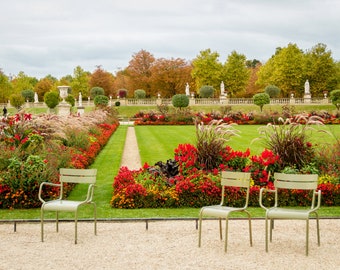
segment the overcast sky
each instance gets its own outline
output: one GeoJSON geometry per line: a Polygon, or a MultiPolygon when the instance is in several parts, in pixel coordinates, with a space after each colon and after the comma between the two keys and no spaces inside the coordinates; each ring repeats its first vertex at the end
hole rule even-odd
{"type": "Polygon", "coordinates": [[[143,49],[151,53],[157,58],[181,58],[192,61],[202,50],[210,49],[219,53],[220,61],[224,63],[228,56],[233,50],[244,55],[249,59],[257,59],[264,63],[274,54],[277,47],[285,47],[290,43],[294,43],[305,52],[320,42],[326,44],[335,60],[340,60],[340,0],[334,0],[127,0],[13,0],[11,1],[2,1],[0,8],[0,67],[6,75],[15,75],[22,71],[27,75],[40,78],[50,74],[59,79],[63,76],[71,74],[76,66],[81,66],[84,70],[93,72],[99,64],[106,70],[113,73],[126,67],[134,54],[143,49]]]}

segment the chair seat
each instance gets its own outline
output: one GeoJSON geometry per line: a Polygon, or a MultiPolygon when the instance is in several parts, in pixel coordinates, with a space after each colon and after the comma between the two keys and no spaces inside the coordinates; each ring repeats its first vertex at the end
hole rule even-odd
{"type": "Polygon", "coordinates": [[[207,206],[203,207],[201,211],[205,213],[203,214],[206,216],[219,217],[223,216],[226,217],[232,212],[241,211],[245,209],[243,208],[238,208],[225,206],[217,205],[213,205],[211,206],[207,206]]]}
{"type": "Polygon", "coordinates": [[[85,203],[80,201],[62,200],[53,200],[46,202],[43,206],[44,210],[53,211],[76,211],[77,208],[82,204],[84,204],[85,203]]]}
{"type": "Polygon", "coordinates": [[[272,208],[267,210],[267,217],[270,219],[307,219],[309,216],[311,212],[310,210],[289,209],[285,208],[272,208]]]}

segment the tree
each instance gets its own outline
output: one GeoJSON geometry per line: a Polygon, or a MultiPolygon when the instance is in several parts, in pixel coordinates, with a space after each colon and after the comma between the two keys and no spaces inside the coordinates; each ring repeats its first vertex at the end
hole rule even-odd
{"type": "Polygon", "coordinates": [[[266,93],[271,97],[269,98],[274,98],[279,96],[280,92],[280,88],[276,87],[278,86],[272,85],[268,85],[265,89],[265,93],[266,93]]]}
{"type": "Polygon", "coordinates": [[[222,64],[218,61],[219,55],[217,52],[213,52],[209,49],[203,51],[200,51],[199,55],[192,61],[193,68],[191,73],[192,77],[195,81],[196,89],[200,89],[204,85],[210,85],[214,87],[214,89],[218,89],[223,78],[221,77],[222,69],[222,64]]]}
{"type": "Polygon", "coordinates": [[[130,77],[131,82],[130,86],[134,89],[143,89],[147,92],[145,93],[150,93],[151,91],[151,79],[150,79],[152,74],[151,69],[154,63],[155,59],[155,57],[150,53],[144,50],[142,50],[132,56],[132,60],[130,60],[129,65],[127,68],[127,72],[129,77],[130,77]]]}
{"type": "Polygon", "coordinates": [[[18,110],[22,107],[21,106],[25,103],[24,97],[20,94],[13,94],[11,95],[10,96],[10,104],[18,110]]]}
{"type": "Polygon", "coordinates": [[[90,92],[90,95],[93,100],[96,96],[100,95],[104,95],[105,93],[104,89],[101,87],[93,87],[90,92]]]}
{"type": "Polygon", "coordinates": [[[200,95],[200,97],[205,98],[213,97],[214,91],[215,89],[211,86],[205,85],[201,87],[199,91],[200,95]]]}
{"type": "Polygon", "coordinates": [[[72,94],[75,96],[79,96],[80,91],[85,99],[86,98],[88,97],[89,89],[89,78],[90,74],[89,72],[85,72],[80,66],[78,66],[74,69],[73,78],[73,79],[70,85],[72,90],[72,94]]]}
{"type": "Polygon", "coordinates": [[[180,108],[187,107],[189,104],[189,97],[184,94],[177,94],[172,97],[172,103],[174,107],[178,108],[182,109],[180,108]]]}
{"type": "Polygon", "coordinates": [[[129,92],[125,89],[119,89],[118,92],[118,97],[121,98],[125,98],[127,96],[127,92],[129,92]]]}
{"type": "Polygon", "coordinates": [[[50,92],[45,93],[44,97],[44,101],[48,108],[53,109],[59,104],[59,95],[58,93],[54,91],[50,91],[50,92]]]}
{"type": "Polygon", "coordinates": [[[228,93],[232,96],[236,95],[237,96],[244,96],[246,87],[250,76],[250,72],[246,65],[246,58],[244,54],[239,54],[234,50],[228,57],[226,62],[223,68],[223,80],[225,83],[225,87],[228,93]]]}
{"type": "Polygon", "coordinates": [[[334,90],[330,92],[330,100],[332,101],[332,105],[333,103],[336,107],[338,111],[340,108],[340,89],[336,89],[338,90],[334,90]]]}
{"type": "Polygon", "coordinates": [[[90,75],[89,84],[89,89],[91,89],[94,87],[100,87],[104,89],[106,95],[111,95],[112,97],[115,93],[114,88],[114,75],[102,69],[99,65],[96,70],[90,75]]]}
{"type": "Polygon", "coordinates": [[[31,102],[35,101],[34,100],[34,92],[31,90],[23,90],[21,93],[22,97],[23,95],[24,100],[31,102]]]}
{"type": "Polygon", "coordinates": [[[266,93],[257,93],[259,94],[255,94],[253,97],[254,104],[260,107],[260,111],[262,112],[263,106],[266,104],[270,104],[270,96],[266,93]]]}
{"type": "Polygon", "coordinates": [[[109,100],[107,96],[101,95],[97,95],[96,97],[95,95],[94,102],[95,106],[98,107],[106,107],[108,104],[109,100]]]}
{"type": "Polygon", "coordinates": [[[31,77],[27,76],[24,72],[21,71],[12,81],[13,88],[13,92],[19,94],[24,90],[30,90],[34,89],[35,84],[38,82],[36,78],[31,77]]]}
{"type": "Polygon", "coordinates": [[[52,91],[53,88],[56,81],[54,81],[51,79],[47,77],[44,78],[38,81],[34,88],[34,91],[37,93],[39,100],[43,99],[45,93],[52,91]]]}
{"type": "MultiPolygon", "coordinates": [[[[249,68],[250,74],[249,79],[247,84],[244,97],[251,97],[255,94],[261,92],[262,87],[256,83],[258,79],[258,73],[262,65],[261,62],[258,62],[255,67],[250,66],[250,68],[247,63],[248,70],[249,68]]],[[[248,59],[247,61],[249,61],[248,59]]],[[[254,59],[253,61],[255,61],[254,59]]]]}
{"type": "Polygon", "coordinates": [[[141,89],[138,89],[134,91],[134,97],[137,99],[142,99],[146,97],[146,93],[145,90],[141,89]]]}
{"type": "Polygon", "coordinates": [[[337,84],[337,77],[336,79],[337,69],[336,64],[333,59],[331,51],[327,49],[325,44],[319,43],[306,53],[305,74],[305,79],[308,79],[310,84],[310,92],[313,97],[318,96],[323,96],[323,91],[328,90],[332,90],[336,88],[337,84]]]}
{"type": "Polygon", "coordinates": [[[10,82],[9,83],[9,79],[1,70],[0,68],[0,90],[1,88],[0,97],[0,102],[3,103],[7,103],[7,102],[12,91],[12,86],[10,82]]]}

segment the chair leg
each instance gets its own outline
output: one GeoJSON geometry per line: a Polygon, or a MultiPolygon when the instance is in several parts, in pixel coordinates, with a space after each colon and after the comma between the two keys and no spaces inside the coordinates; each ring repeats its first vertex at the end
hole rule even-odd
{"type": "Polygon", "coordinates": [[[227,252],[227,248],[228,238],[228,217],[226,217],[226,221],[225,236],[225,254],[227,252]]]}
{"type": "Polygon", "coordinates": [[[268,219],[266,216],[265,223],[265,249],[267,253],[268,251],[268,219]]]}
{"type": "Polygon", "coordinates": [[[97,204],[93,203],[94,207],[94,234],[97,235],[97,214],[96,205],[97,204]]]}
{"type": "Polygon", "coordinates": [[[56,232],[59,232],[59,213],[60,212],[56,211],[56,232]]]}
{"type": "Polygon", "coordinates": [[[246,212],[248,216],[249,227],[249,231],[250,245],[251,247],[253,245],[252,238],[252,231],[251,218],[250,214],[247,212],[246,212]]]}
{"type": "Polygon", "coordinates": [[[320,246],[320,238],[319,223],[319,218],[318,213],[316,213],[316,217],[317,229],[317,236],[318,246],[320,246]]]}
{"type": "Polygon", "coordinates": [[[219,226],[220,240],[224,239],[223,238],[222,233],[222,220],[223,219],[219,218],[219,226]]]}
{"type": "Polygon", "coordinates": [[[44,215],[43,208],[41,208],[41,242],[45,241],[44,240],[44,215]]]}
{"type": "Polygon", "coordinates": [[[307,218],[306,223],[306,256],[308,256],[309,239],[309,218],[307,218]]]}
{"type": "Polygon", "coordinates": [[[198,243],[198,247],[201,247],[201,237],[202,223],[202,215],[200,215],[199,218],[199,232],[198,243]]]}
{"type": "Polygon", "coordinates": [[[75,244],[77,244],[77,211],[76,209],[75,216],[75,244]]]}
{"type": "Polygon", "coordinates": [[[272,219],[270,219],[270,242],[272,242],[272,231],[274,227],[274,220],[272,219]]]}

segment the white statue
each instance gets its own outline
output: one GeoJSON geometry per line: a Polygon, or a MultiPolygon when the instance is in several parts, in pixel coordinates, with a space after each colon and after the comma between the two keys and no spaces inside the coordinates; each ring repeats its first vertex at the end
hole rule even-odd
{"type": "Polygon", "coordinates": [[[82,107],[82,95],[80,91],[79,93],[79,97],[78,101],[79,107],[82,107]]]}
{"type": "Polygon", "coordinates": [[[38,95],[36,91],[34,94],[34,103],[38,103],[39,102],[38,99],[38,95]]]}
{"type": "Polygon", "coordinates": [[[225,95],[224,94],[225,90],[224,82],[222,81],[220,85],[221,96],[225,95]]]}
{"type": "Polygon", "coordinates": [[[189,85],[190,84],[186,83],[185,94],[188,96],[190,96],[190,90],[189,85]]]}
{"type": "Polygon", "coordinates": [[[310,94],[310,87],[309,82],[307,79],[304,86],[305,92],[305,94],[310,94]]]}

